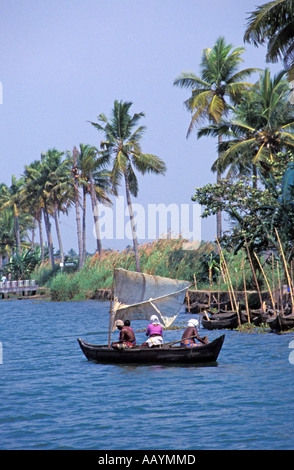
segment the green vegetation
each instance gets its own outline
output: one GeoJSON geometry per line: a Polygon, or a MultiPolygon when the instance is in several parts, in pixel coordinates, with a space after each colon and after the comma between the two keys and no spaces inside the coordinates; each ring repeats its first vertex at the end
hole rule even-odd
{"type": "MultiPolygon", "coordinates": [[[[103,251],[101,257],[97,254],[87,260],[85,264],[81,270],[73,274],[59,273],[46,283],[50,289],[52,300],[67,300],[72,299],[77,300],[94,298],[97,293],[98,289],[111,288],[113,277],[113,271],[115,267],[119,267],[130,270],[136,270],[136,264],[134,252],[130,247],[121,252],[113,251],[103,251]]],[[[183,249],[184,240],[164,239],[149,243],[139,246],[141,268],[143,272],[151,274],[179,279],[188,279],[194,286],[194,274],[197,273],[197,278],[202,285],[208,282],[208,262],[210,254],[215,250],[214,245],[210,243],[202,243],[198,249],[189,251],[183,249]]],[[[37,270],[34,277],[39,275],[37,270]]]]}
{"type": "MultiPolygon", "coordinates": [[[[228,291],[228,284],[223,272],[221,260],[214,243],[202,242],[196,250],[186,250],[184,239],[163,239],[139,246],[139,252],[142,271],[149,274],[191,281],[191,289],[197,288],[198,290],[215,291],[228,291]]],[[[116,251],[103,250],[100,257],[98,253],[92,257],[88,257],[82,269],[72,268],[71,272],[67,270],[62,273],[56,265],[53,271],[49,262],[38,267],[32,275],[39,285],[46,286],[50,291],[52,300],[83,300],[97,298],[98,289],[110,289],[112,285],[114,268],[119,267],[130,270],[135,270],[136,266],[134,251],[129,247],[120,252],[116,251]]],[[[242,291],[244,287],[244,273],[248,290],[256,288],[249,261],[245,260],[243,269],[242,253],[235,254],[230,251],[225,251],[224,254],[230,275],[232,285],[235,291],[242,291]]],[[[271,286],[276,286],[283,275],[283,270],[280,265],[279,272],[272,269],[272,259],[268,258],[264,264],[264,269],[271,286]]],[[[256,272],[260,288],[265,287],[264,279],[260,272],[256,272]]]]}

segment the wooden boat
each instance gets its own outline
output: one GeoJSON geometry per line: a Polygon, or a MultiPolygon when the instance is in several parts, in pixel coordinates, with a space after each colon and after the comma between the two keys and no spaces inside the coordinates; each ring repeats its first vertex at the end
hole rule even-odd
{"type": "Polygon", "coordinates": [[[207,317],[203,316],[201,321],[202,325],[205,329],[211,330],[220,329],[233,329],[238,327],[238,318],[237,313],[233,314],[229,314],[228,316],[221,315],[216,315],[212,316],[207,319],[207,317]]]}
{"type": "MultiPolygon", "coordinates": [[[[239,323],[238,314],[234,311],[219,311],[209,316],[209,321],[206,316],[203,316],[203,320],[202,324],[205,328],[210,330],[215,329],[233,329],[238,327],[239,323]],[[212,321],[214,323],[208,323],[212,321]]],[[[261,317],[256,315],[252,315],[250,311],[249,314],[250,322],[256,325],[261,324],[261,317]]],[[[248,323],[248,315],[246,311],[240,311],[239,313],[240,323],[243,324],[248,323]]]]}
{"type": "Polygon", "coordinates": [[[129,349],[119,349],[111,347],[111,332],[115,330],[115,320],[150,320],[150,316],[155,313],[163,327],[169,327],[177,317],[183,306],[185,295],[190,283],[183,280],[176,280],[125,270],[117,267],[114,271],[114,296],[113,309],[111,300],[109,324],[109,336],[108,345],[95,345],[87,343],[81,339],[77,339],[85,356],[90,360],[102,363],[177,364],[177,363],[192,364],[215,362],[221,349],[224,339],[224,335],[210,343],[192,348],[186,348],[174,345],[178,342],[166,343],[157,347],[137,347],[129,349]]]}
{"type": "Polygon", "coordinates": [[[208,309],[208,304],[203,304],[197,301],[194,302],[188,306],[187,304],[184,311],[190,313],[195,314],[193,313],[197,314],[203,312],[203,311],[208,309]]]}
{"type": "Polygon", "coordinates": [[[267,321],[268,324],[272,331],[285,331],[289,329],[294,328],[294,315],[291,315],[283,316],[279,314],[277,316],[272,319],[267,321]]]}
{"type": "Polygon", "coordinates": [[[175,346],[163,345],[159,347],[147,348],[136,347],[134,348],[121,350],[106,346],[89,344],[78,338],[78,342],[87,359],[100,363],[117,364],[200,364],[216,362],[224,341],[225,335],[222,335],[210,343],[193,348],[186,348],[179,346],[175,346]]]}
{"type": "Polygon", "coordinates": [[[232,318],[236,316],[236,312],[234,311],[228,311],[224,312],[220,311],[219,312],[211,313],[209,317],[209,318],[213,320],[226,319],[232,318]]]}

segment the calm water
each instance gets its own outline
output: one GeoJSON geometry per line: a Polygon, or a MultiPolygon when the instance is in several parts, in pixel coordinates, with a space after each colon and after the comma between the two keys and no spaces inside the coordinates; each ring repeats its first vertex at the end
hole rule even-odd
{"type": "MultiPolygon", "coordinates": [[[[216,367],[121,366],[96,364],[86,361],[75,338],[81,337],[90,342],[106,344],[108,336],[108,303],[91,301],[87,302],[54,303],[23,300],[0,303],[0,339],[3,349],[3,362],[0,366],[0,449],[52,449],[141,450],[254,449],[294,449],[294,365],[289,364],[289,344],[294,335],[256,334],[248,335],[227,331],[224,345],[216,367]]],[[[177,340],[183,332],[174,330],[165,332],[165,341],[177,340]]],[[[181,313],[178,322],[183,323],[190,317],[181,313]]],[[[137,335],[138,342],[144,342],[144,333],[140,331],[137,335]]],[[[206,332],[211,340],[221,332],[206,332]]],[[[147,325],[133,322],[134,329],[147,325]]]]}

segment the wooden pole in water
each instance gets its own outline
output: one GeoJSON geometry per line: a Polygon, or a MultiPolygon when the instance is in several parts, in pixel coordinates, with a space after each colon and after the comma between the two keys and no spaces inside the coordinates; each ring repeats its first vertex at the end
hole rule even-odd
{"type": "Polygon", "coordinates": [[[195,289],[197,292],[197,285],[195,272],[193,276],[194,278],[194,283],[195,289]]]}
{"type": "Polygon", "coordinates": [[[208,304],[210,308],[211,300],[211,296],[212,280],[212,269],[210,265],[209,268],[209,297],[208,304]]]}
{"type": "Polygon", "coordinates": [[[270,286],[268,282],[267,278],[260,262],[255,252],[254,251],[255,258],[256,258],[263,275],[266,282],[271,299],[273,308],[275,315],[277,315],[277,314],[273,297],[270,286]]]}
{"type": "Polygon", "coordinates": [[[283,294],[281,284],[279,270],[279,263],[277,260],[277,270],[278,280],[279,290],[279,294],[281,306],[281,315],[284,316],[283,303],[283,294]]]}
{"type": "Polygon", "coordinates": [[[220,245],[217,236],[216,239],[219,249],[223,261],[224,267],[224,271],[227,276],[229,282],[228,284],[229,294],[231,299],[230,290],[231,289],[232,296],[234,300],[235,307],[238,319],[238,323],[240,327],[241,325],[241,324],[239,312],[239,307],[237,303],[234,291],[230,277],[226,262],[220,245]]]}
{"type": "Polygon", "coordinates": [[[288,269],[282,246],[280,240],[278,233],[276,228],[275,227],[276,234],[280,248],[284,265],[287,278],[290,291],[291,300],[292,306],[292,314],[293,312],[294,303],[293,296],[293,292],[292,285],[288,269]]]}
{"type": "Polygon", "coordinates": [[[275,304],[277,303],[276,294],[275,283],[274,266],[274,255],[272,250],[272,288],[273,296],[275,304]]]}
{"type": "Polygon", "coordinates": [[[260,303],[260,307],[263,311],[263,304],[260,290],[256,275],[254,268],[249,250],[249,249],[245,235],[244,234],[244,238],[247,252],[249,261],[250,263],[251,268],[255,283],[258,292],[260,303]]]}
{"type": "Polygon", "coordinates": [[[186,295],[187,299],[188,310],[189,314],[191,310],[190,307],[190,299],[189,294],[187,289],[186,295]]]}
{"type": "Polygon", "coordinates": [[[222,260],[220,266],[222,275],[225,283],[226,283],[228,290],[229,295],[231,304],[231,308],[233,308],[233,301],[230,288],[228,279],[227,278],[227,274],[224,267],[223,261],[222,260]]]}
{"type": "Polygon", "coordinates": [[[248,303],[247,294],[246,283],[245,270],[244,257],[243,248],[242,250],[242,261],[243,279],[244,289],[245,299],[245,303],[248,320],[248,323],[250,323],[250,317],[248,303]]]}
{"type": "MultiPolygon", "coordinates": [[[[221,256],[224,268],[223,270],[227,280],[228,290],[229,288],[229,295],[231,290],[231,293],[230,298],[233,298],[235,306],[235,309],[238,310],[237,304],[234,291],[230,277],[226,262],[224,256],[223,252],[219,243],[218,239],[216,238],[219,249],[221,256]],[[232,297],[231,296],[232,294],[232,297]]],[[[233,306],[233,302],[231,302],[232,304],[232,308],[233,306]]]]}

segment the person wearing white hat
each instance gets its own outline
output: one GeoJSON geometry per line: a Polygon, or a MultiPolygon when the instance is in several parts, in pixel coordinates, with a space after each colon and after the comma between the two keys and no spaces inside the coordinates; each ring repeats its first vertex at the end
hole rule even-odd
{"type": "Polygon", "coordinates": [[[118,342],[116,342],[112,343],[112,347],[119,349],[124,349],[131,348],[136,346],[136,340],[135,335],[133,330],[130,326],[130,321],[126,319],[124,323],[122,320],[118,320],[115,322],[115,326],[120,330],[119,338],[118,342]]]}
{"type": "Polygon", "coordinates": [[[141,345],[141,347],[146,347],[144,346],[152,347],[159,346],[163,344],[163,330],[158,318],[155,314],[150,317],[150,322],[147,328],[146,332],[146,336],[150,336],[149,337],[146,342],[141,345]]]}
{"type": "Polygon", "coordinates": [[[199,324],[197,319],[190,319],[188,322],[187,327],[184,332],[182,336],[181,342],[181,346],[188,348],[198,347],[202,344],[207,344],[209,343],[208,336],[200,337],[197,330],[198,323],[199,324]],[[201,344],[197,343],[196,344],[196,339],[201,343],[201,344]]]}

